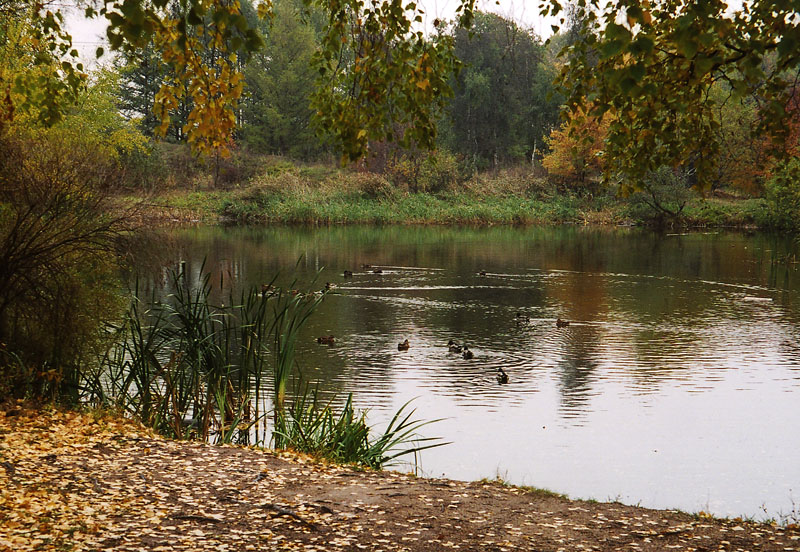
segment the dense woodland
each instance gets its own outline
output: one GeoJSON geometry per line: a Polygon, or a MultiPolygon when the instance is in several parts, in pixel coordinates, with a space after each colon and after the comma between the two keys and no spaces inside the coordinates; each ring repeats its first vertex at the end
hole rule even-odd
{"type": "MultiPolygon", "coordinates": [[[[0,391],[78,399],[86,389],[84,367],[111,339],[97,327],[120,316],[125,304],[114,275],[132,236],[131,198],[158,197],[166,191],[232,192],[218,209],[239,220],[270,220],[270,207],[296,189],[322,206],[338,193],[348,202],[369,202],[391,211],[397,201],[448,204],[475,201],[498,211],[513,203],[508,223],[535,222],[524,213],[533,203],[601,208],[623,204],[628,219],[681,225],[693,200],[707,210],[703,196],[732,198],[754,208],[740,222],[780,230],[796,230],[800,205],[798,142],[800,119],[798,31],[787,2],[757,2],[754,9],[732,19],[720,18],[725,5],[710,3],[645,11],[635,2],[626,0],[627,26],[592,2],[569,7],[550,1],[548,11],[565,17],[549,41],[497,15],[475,11],[473,2],[466,0],[454,21],[436,21],[431,35],[420,30],[414,6],[387,0],[366,7],[352,0],[277,0],[272,4],[156,1],[151,5],[132,0],[86,12],[108,18],[110,49],[98,70],[85,71],[57,10],[22,0],[0,0],[0,367],[0,391]]],[[[334,217],[312,217],[306,222],[334,221],[334,217]]]]}

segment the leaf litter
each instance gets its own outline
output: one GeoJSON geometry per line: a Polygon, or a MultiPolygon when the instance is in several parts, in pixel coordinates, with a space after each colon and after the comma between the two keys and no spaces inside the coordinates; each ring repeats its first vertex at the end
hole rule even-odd
{"type": "Polygon", "coordinates": [[[191,551],[287,550],[320,551],[338,550],[403,551],[463,550],[486,551],[526,550],[537,551],[791,551],[800,550],[800,531],[797,527],[710,518],[666,510],[652,510],[615,503],[584,502],[492,482],[464,482],[421,478],[390,471],[364,471],[348,466],[326,464],[303,455],[237,446],[211,446],[205,443],[168,440],[133,422],[112,416],[11,403],[0,409],[0,551],[58,550],[191,551]]]}

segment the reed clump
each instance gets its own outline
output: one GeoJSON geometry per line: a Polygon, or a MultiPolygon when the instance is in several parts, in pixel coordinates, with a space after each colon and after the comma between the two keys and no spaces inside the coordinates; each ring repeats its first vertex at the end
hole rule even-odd
{"type": "Polygon", "coordinates": [[[293,376],[299,376],[294,354],[301,330],[325,296],[325,292],[297,292],[296,282],[285,289],[269,284],[242,292],[238,297],[228,296],[226,304],[213,305],[210,275],[204,274],[194,283],[183,270],[171,273],[171,293],[161,300],[142,301],[137,292],[124,321],[111,329],[114,344],[92,370],[84,372],[82,386],[85,401],[92,405],[114,408],[172,438],[203,440],[216,443],[254,444],[282,449],[293,449],[338,462],[356,463],[376,469],[399,456],[442,444],[431,439],[418,439],[416,431],[428,422],[413,421],[405,406],[399,410],[385,431],[373,439],[364,414],[356,412],[350,395],[341,409],[319,401],[317,391],[307,385],[290,395],[288,385],[293,376]]]}

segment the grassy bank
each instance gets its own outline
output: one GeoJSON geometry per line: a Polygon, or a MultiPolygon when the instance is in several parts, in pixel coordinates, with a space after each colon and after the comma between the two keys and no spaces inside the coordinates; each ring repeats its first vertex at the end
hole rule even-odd
{"type": "MultiPolygon", "coordinates": [[[[563,186],[527,166],[461,178],[454,171],[419,174],[412,178],[396,171],[379,174],[320,166],[302,167],[274,158],[266,158],[262,168],[247,179],[212,188],[206,179],[201,178],[155,190],[144,204],[145,217],[163,222],[217,222],[289,224],[438,224],[493,225],[576,224],[646,225],[668,227],[748,227],[765,226],[769,217],[765,200],[715,193],[702,197],[690,190],[683,190],[673,199],[670,190],[659,190],[659,195],[640,193],[621,198],[613,190],[595,186],[563,186]]],[[[135,202],[139,197],[132,194],[122,202],[135,202]]]]}

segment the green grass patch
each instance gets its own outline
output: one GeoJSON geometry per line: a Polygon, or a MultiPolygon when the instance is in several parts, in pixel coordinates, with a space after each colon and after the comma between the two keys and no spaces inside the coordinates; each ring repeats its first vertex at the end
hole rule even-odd
{"type": "Polygon", "coordinates": [[[516,489],[535,496],[543,498],[554,498],[566,500],[570,500],[569,496],[565,494],[552,491],[548,489],[531,486],[514,485],[506,481],[505,479],[498,475],[494,479],[484,478],[478,481],[479,483],[486,484],[494,484],[509,488],[516,489]]]}
{"type": "Polygon", "coordinates": [[[618,197],[608,190],[601,189],[593,194],[564,189],[542,177],[519,169],[477,175],[464,182],[452,181],[427,191],[427,187],[392,181],[392,174],[379,174],[346,170],[329,166],[296,166],[285,160],[278,159],[272,161],[246,184],[224,190],[194,191],[173,188],[147,200],[168,214],[174,210],[196,214],[193,218],[205,221],[225,221],[239,223],[324,225],[343,224],[425,224],[470,225],[620,224],[677,227],[748,227],[769,225],[766,201],[762,199],[746,199],[730,197],[690,197],[677,216],[663,213],[639,199],[618,197]]]}

